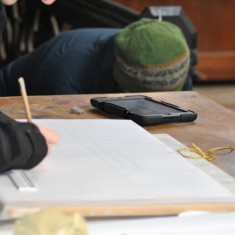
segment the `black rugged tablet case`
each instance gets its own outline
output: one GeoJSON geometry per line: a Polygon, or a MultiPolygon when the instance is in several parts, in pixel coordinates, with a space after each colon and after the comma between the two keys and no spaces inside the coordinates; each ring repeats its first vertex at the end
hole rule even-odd
{"type": "Polygon", "coordinates": [[[189,122],[194,121],[197,117],[197,113],[190,110],[185,110],[175,105],[161,101],[157,101],[147,96],[140,96],[132,95],[134,96],[114,97],[95,97],[90,100],[91,105],[105,112],[106,113],[114,115],[120,118],[126,119],[130,119],[142,126],[154,125],[156,124],[176,122],[189,122]]]}

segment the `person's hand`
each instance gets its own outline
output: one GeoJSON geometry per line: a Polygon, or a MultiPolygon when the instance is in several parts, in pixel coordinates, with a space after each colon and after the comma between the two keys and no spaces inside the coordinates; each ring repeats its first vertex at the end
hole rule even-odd
{"type": "Polygon", "coordinates": [[[41,133],[44,137],[46,140],[48,147],[48,153],[46,154],[50,154],[51,150],[51,144],[55,144],[59,142],[60,138],[59,135],[52,130],[46,127],[38,125],[38,127],[41,133]]]}
{"type": "Polygon", "coordinates": [[[57,0],[41,0],[44,4],[49,5],[50,5],[56,1],[57,0]]]}
{"type": "Polygon", "coordinates": [[[16,0],[1,0],[2,3],[6,5],[12,5],[16,3],[18,1],[16,0]]]}
{"type": "MultiPolygon", "coordinates": [[[[11,5],[15,4],[18,0],[1,0],[3,4],[7,5],[11,5]]],[[[44,4],[49,5],[55,2],[57,0],[41,0],[44,4]]],[[[35,0],[31,0],[33,1],[35,0]]]]}

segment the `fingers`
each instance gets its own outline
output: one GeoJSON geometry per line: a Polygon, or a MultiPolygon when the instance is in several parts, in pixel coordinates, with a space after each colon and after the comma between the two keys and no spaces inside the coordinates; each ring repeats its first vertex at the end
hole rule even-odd
{"type": "Polygon", "coordinates": [[[60,139],[59,135],[52,130],[46,127],[38,125],[38,127],[40,131],[45,138],[48,144],[54,144],[58,143],[60,139]]]}
{"type": "Polygon", "coordinates": [[[59,135],[52,130],[46,127],[38,125],[38,127],[40,131],[46,140],[48,148],[47,156],[48,155],[51,153],[51,146],[49,145],[54,144],[55,144],[59,142],[60,138],[59,135]]]}
{"type": "MultiPolygon", "coordinates": [[[[7,5],[11,5],[15,4],[18,0],[1,0],[3,4],[7,5]]],[[[56,1],[57,0],[42,0],[43,3],[47,5],[50,5],[56,1]]],[[[30,0],[33,1],[35,0],[30,0]]]]}
{"type": "Polygon", "coordinates": [[[3,4],[8,5],[12,5],[16,3],[18,1],[16,0],[1,0],[3,4]]]}
{"type": "Polygon", "coordinates": [[[57,0],[42,0],[43,3],[47,5],[50,5],[56,1],[57,0]]]}

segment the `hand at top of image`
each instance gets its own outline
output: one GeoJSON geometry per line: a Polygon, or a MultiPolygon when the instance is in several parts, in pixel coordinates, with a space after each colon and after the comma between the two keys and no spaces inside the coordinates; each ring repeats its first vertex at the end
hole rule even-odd
{"type": "MultiPolygon", "coordinates": [[[[3,4],[7,5],[11,5],[15,4],[18,0],[1,0],[3,4]]],[[[56,1],[57,0],[41,0],[44,4],[49,5],[50,5],[56,1]]]]}

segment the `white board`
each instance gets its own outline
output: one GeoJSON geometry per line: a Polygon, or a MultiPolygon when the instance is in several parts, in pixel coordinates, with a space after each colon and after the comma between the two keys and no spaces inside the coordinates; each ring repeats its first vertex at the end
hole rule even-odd
{"type": "Polygon", "coordinates": [[[193,165],[144,129],[133,122],[128,120],[54,120],[37,120],[36,122],[49,127],[58,132],[61,137],[60,143],[53,147],[52,154],[45,159],[38,167],[24,172],[35,187],[35,190],[21,190],[14,185],[7,175],[0,175],[0,201],[6,207],[42,207],[47,206],[112,205],[116,204],[125,205],[131,205],[171,203],[182,203],[224,201],[234,201],[234,194],[221,184],[216,181],[210,176],[193,165]]]}

